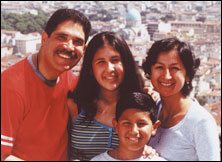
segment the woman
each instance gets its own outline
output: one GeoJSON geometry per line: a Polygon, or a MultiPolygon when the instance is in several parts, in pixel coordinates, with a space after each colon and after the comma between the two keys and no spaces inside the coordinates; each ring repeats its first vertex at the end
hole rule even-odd
{"type": "Polygon", "coordinates": [[[143,66],[144,71],[151,80],[152,84],[156,91],[160,93],[162,105],[160,112],[159,118],[161,122],[161,128],[159,128],[155,137],[151,138],[150,145],[155,148],[160,155],[168,160],[179,161],[181,160],[186,161],[195,161],[202,160],[206,161],[213,160],[219,160],[219,140],[217,130],[216,123],[212,116],[202,107],[199,104],[196,100],[189,97],[189,95],[192,89],[192,81],[197,70],[200,64],[200,60],[195,58],[190,47],[187,43],[182,42],[176,38],[171,38],[158,41],[154,43],[149,51],[143,66]]]}
{"type": "Polygon", "coordinates": [[[72,127],[71,139],[72,155],[72,159],[88,160],[101,153],[114,148],[118,146],[119,140],[117,135],[114,130],[114,126],[112,124],[112,119],[115,118],[116,103],[120,97],[135,91],[142,91],[144,84],[138,71],[132,54],[127,44],[123,39],[112,32],[103,32],[96,35],[89,43],[85,53],[82,67],[78,84],[74,91],[69,96],[73,97],[75,103],[76,103],[75,107],[72,111],[74,121],[72,127]],[[77,114],[77,109],[81,113],[77,114]]]}

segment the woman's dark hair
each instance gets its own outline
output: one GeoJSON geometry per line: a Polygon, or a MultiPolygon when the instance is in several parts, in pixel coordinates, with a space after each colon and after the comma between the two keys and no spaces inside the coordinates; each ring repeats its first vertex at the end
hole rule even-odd
{"type": "Polygon", "coordinates": [[[79,12],[73,9],[59,9],[51,16],[47,23],[45,29],[45,31],[47,34],[49,38],[51,34],[57,27],[57,26],[65,21],[70,20],[76,23],[82,24],[85,35],[85,42],[87,42],[88,38],[90,33],[91,27],[90,21],[88,20],[86,16],[79,12]]]}
{"type": "Polygon", "coordinates": [[[113,32],[103,32],[94,36],[87,46],[84,56],[82,67],[80,74],[79,80],[76,87],[73,92],[68,96],[72,96],[75,102],[78,106],[78,108],[85,110],[87,118],[92,121],[97,111],[97,107],[95,102],[99,95],[100,86],[96,80],[93,74],[92,66],[92,62],[95,54],[99,49],[107,45],[112,47],[120,54],[121,60],[123,64],[124,70],[124,77],[123,81],[120,86],[120,96],[130,93],[134,91],[140,91],[144,88],[144,83],[135,63],[134,58],[125,40],[113,32]]]}
{"type": "Polygon", "coordinates": [[[163,39],[155,42],[150,49],[147,54],[145,61],[142,66],[143,69],[148,78],[150,79],[151,75],[151,68],[157,61],[159,54],[163,52],[168,52],[173,49],[176,49],[178,52],[179,57],[186,70],[186,74],[189,78],[191,80],[187,83],[186,81],[181,91],[181,94],[184,96],[188,96],[192,90],[193,89],[192,82],[192,81],[197,70],[200,64],[200,59],[195,57],[191,49],[191,46],[184,42],[183,42],[176,38],[169,38],[167,39],[163,39]]]}
{"type": "Polygon", "coordinates": [[[146,94],[143,92],[135,92],[128,94],[124,96],[123,97],[122,95],[117,103],[116,108],[116,121],[118,122],[119,119],[123,112],[129,109],[137,109],[146,112],[150,113],[150,117],[152,121],[153,125],[156,122],[157,118],[157,109],[155,101],[154,101],[150,95],[146,94]]]}

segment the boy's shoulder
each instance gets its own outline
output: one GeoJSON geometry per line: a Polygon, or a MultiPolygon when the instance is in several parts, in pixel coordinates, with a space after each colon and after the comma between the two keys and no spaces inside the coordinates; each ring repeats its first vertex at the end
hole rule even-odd
{"type": "Polygon", "coordinates": [[[155,157],[150,158],[152,159],[146,158],[141,157],[140,161],[168,161],[162,157],[158,156],[153,156],[155,157]]]}
{"type": "MultiPolygon", "coordinates": [[[[91,159],[90,161],[120,161],[120,160],[113,158],[108,154],[108,151],[105,152],[100,154],[91,159]]],[[[151,158],[145,158],[141,157],[138,159],[128,160],[131,161],[167,161],[167,160],[163,158],[158,156],[154,156],[154,157],[150,159],[151,158]]]]}
{"type": "Polygon", "coordinates": [[[91,159],[90,161],[118,161],[118,160],[111,157],[108,153],[108,151],[105,152],[100,154],[91,159]]]}

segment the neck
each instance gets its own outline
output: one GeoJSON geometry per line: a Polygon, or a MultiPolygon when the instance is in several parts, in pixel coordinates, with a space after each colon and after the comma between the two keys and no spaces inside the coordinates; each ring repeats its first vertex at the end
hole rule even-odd
{"type": "Polygon", "coordinates": [[[101,90],[99,96],[99,100],[101,100],[108,104],[116,102],[119,98],[119,91],[118,90],[116,91],[107,91],[101,90]]]}
{"type": "Polygon", "coordinates": [[[39,72],[40,73],[46,78],[44,79],[51,80],[56,80],[60,74],[58,72],[54,73],[51,72],[49,73],[50,70],[49,69],[46,65],[45,67],[44,60],[41,60],[41,55],[42,55],[40,51],[37,55],[36,53],[33,58],[33,62],[39,72]]]}
{"type": "Polygon", "coordinates": [[[182,111],[180,110],[185,108],[184,105],[185,104],[188,102],[189,102],[189,97],[185,97],[180,94],[179,95],[170,97],[161,97],[162,103],[165,109],[168,112],[176,113],[182,111]]]}
{"type": "Polygon", "coordinates": [[[137,151],[131,151],[125,148],[121,149],[121,146],[118,147],[118,148],[113,151],[110,155],[116,159],[121,160],[131,160],[140,158],[142,156],[144,149],[144,148],[141,149],[137,151]]]}
{"type": "Polygon", "coordinates": [[[180,122],[183,119],[187,112],[191,104],[189,97],[185,97],[181,95],[176,95],[178,96],[171,97],[161,98],[163,107],[161,113],[160,118],[161,122],[161,126],[164,127],[168,128],[173,126],[180,122]]]}
{"type": "Polygon", "coordinates": [[[118,93],[111,93],[106,92],[108,93],[100,93],[99,98],[96,102],[97,104],[97,108],[96,117],[95,115],[94,119],[103,124],[110,127],[113,127],[112,121],[115,117],[116,105],[118,98],[118,93]]]}

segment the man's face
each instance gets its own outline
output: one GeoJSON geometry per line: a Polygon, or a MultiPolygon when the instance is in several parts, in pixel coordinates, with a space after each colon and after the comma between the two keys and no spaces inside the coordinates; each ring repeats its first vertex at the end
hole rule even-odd
{"type": "MultiPolygon", "coordinates": [[[[79,24],[69,20],[64,22],[57,26],[56,30],[51,33],[50,37],[49,38],[46,32],[42,32],[42,48],[41,65],[46,72],[47,73],[49,73],[48,76],[56,76],[56,77],[63,72],[70,69],[78,63],[82,56],[85,49],[85,34],[82,25],[79,24]]],[[[54,78],[50,78],[50,77],[46,79],[56,79],[54,78]]]]}

